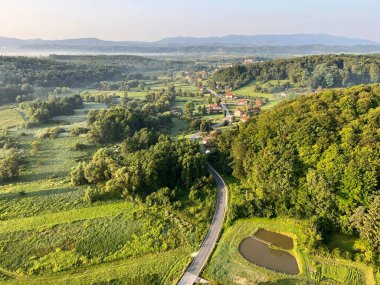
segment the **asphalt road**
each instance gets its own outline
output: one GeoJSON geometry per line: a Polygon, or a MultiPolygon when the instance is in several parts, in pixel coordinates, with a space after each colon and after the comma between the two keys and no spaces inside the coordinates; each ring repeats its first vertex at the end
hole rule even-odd
{"type": "Polygon", "coordinates": [[[216,244],[219,235],[222,228],[227,207],[227,188],[221,176],[217,173],[215,169],[209,166],[209,172],[214,178],[217,184],[218,195],[217,198],[216,210],[211,224],[206,236],[202,244],[200,249],[190,265],[180,280],[178,284],[181,285],[191,285],[195,283],[200,273],[205,265],[211,254],[216,244]]]}
{"type": "MultiPolygon", "coordinates": [[[[228,109],[225,104],[220,104],[222,109],[225,111],[226,111],[226,119],[231,122],[232,121],[232,117],[228,109]]],[[[220,95],[214,91],[210,89],[207,89],[210,93],[216,97],[218,97],[222,99],[221,95],[220,95]]]]}

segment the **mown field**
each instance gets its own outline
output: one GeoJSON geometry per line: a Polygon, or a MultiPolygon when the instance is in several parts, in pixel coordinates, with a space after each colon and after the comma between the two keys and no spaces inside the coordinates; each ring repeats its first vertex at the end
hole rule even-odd
{"type": "Polygon", "coordinates": [[[307,237],[304,233],[303,226],[303,222],[284,218],[278,219],[253,218],[247,219],[239,220],[226,229],[217,248],[203,274],[206,279],[215,281],[219,284],[348,284],[357,285],[368,284],[373,285],[377,284],[371,268],[360,263],[356,263],[346,260],[321,258],[310,255],[304,248],[302,244],[306,242],[307,237]],[[260,228],[267,229],[276,232],[282,233],[292,237],[295,242],[295,247],[291,252],[296,258],[299,265],[300,274],[295,276],[277,273],[252,264],[241,255],[238,249],[240,242],[260,228]]]}

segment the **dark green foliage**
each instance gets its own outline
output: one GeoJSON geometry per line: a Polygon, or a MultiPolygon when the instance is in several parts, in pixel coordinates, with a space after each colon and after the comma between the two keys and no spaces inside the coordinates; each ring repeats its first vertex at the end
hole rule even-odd
{"type": "MultiPolygon", "coordinates": [[[[94,155],[91,161],[85,164],[81,163],[72,171],[71,176],[72,181],[75,185],[79,185],[89,183],[96,184],[102,194],[115,194],[133,198],[146,196],[164,187],[173,189],[177,186],[188,190],[195,181],[207,173],[207,167],[205,156],[200,153],[198,144],[188,141],[172,141],[169,137],[161,136],[156,144],[146,149],[139,150],[135,152],[125,152],[121,157],[119,148],[103,148],[98,150],[94,155]]],[[[149,198],[153,201],[155,198],[152,196],[149,198]]],[[[91,198],[91,197],[91,193],[86,193],[91,198]]],[[[94,191],[100,191],[94,188],[94,191]]]]}
{"type": "Polygon", "coordinates": [[[27,114],[31,123],[46,123],[50,118],[54,116],[65,115],[72,115],[75,109],[82,108],[83,104],[82,98],[78,94],[73,96],[60,98],[61,97],[49,96],[49,101],[36,101],[26,104],[25,106],[27,114]]]}
{"type": "Polygon", "coordinates": [[[183,112],[184,116],[190,118],[193,114],[195,110],[195,106],[194,102],[190,101],[192,102],[189,102],[185,103],[183,110],[183,112]]]}
{"type": "Polygon", "coordinates": [[[121,150],[123,154],[124,155],[128,155],[128,154],[139,150],[146,149],[153,145],[157,142],[158,138],[157,134],[153,131],[146,128],[143,128],[132,136],[123,141],[121,145],[121,150]]]}
{"type": "Polygon", "coordinates": [[[15,102],[21,102],[26,100],[31,97],[31,95],[34,91],[32,87],[28,84],[6,84],[2,83],[0,78],[0,104],[3,104],[15,102]]]}
{"type": "Polygon", "coordinates": [[[359,84],[378,83],[380,79],[380,56],[376,55],[324,55],[320,56],[297,57],[289,59],[282,59],[245,65],[239,65],[220,70],[214,76],[214,80],[225,83],[234,88],[244,85],[251,81],[255,81],[266,82],[270,80],[290,80],[290,82],[296,84],[300,87],[308,87],[313,89],[320,87],[325,88],[350,86],[359,84]]]}
{"type": "Polygon", "coordinates": [[[91,285],[126,285],[130,284],[139,285],[144,285],[148,284],[152,285],[156,285],[162,284],[162,280],[160,280],[160,276],[157,274],[146,274],[141,276],[133,277],[126,277],[117,279],[113,279],[109,281],[103,281],[99,282],[91,283],[91,285]]]}
{"type": "Polygon", "coordinates": [[[212,126],[212,122],[211,120],[201,119],[198,119],[191,121],[190,126],[190,128],[193,130],[204,132],[208,132],[213,130],[212,126]]]}
{"type": "Polygon", "coordinates": [[[8,149],[0,150],[0,181],[12,181],[18,178],[19,177],[20,167],[20,161],[21,159],[17,149],[12,148],[8,149]]]}
{"type": "Polygon", "coordinates": [[[107,79],[112,79],[117,77],[118,70],[115,68],[108,68],[105,66],[101,66],[86,64],[76,64],[61,62],[49,59],[26,57],[0,57],[0,72],[1,76],[0,81],[9,84],[17,84],[28,83],[32,85],[44,87],[81,87],[86,86],[92,83],[107,79]]]}
{"type": "MultiPolygon", "coordinates": [[[[124,55],[116,56],[82,56],[60,55],[52,55],[47,58],[17,57],[0,56],[0,83],[9,84],[29,84],[33,86],[46,87],[83,87],[91,85],[97,85],[102,81],[114,81],[144,79],[144,77],[136,73],[136,71],[146,72],[149,71],[162,71],[169,72],[182,69],[185,62],[158,60],[135,56],[124,55]]],[[[2,97],[0,92],[0,103],[2,97]]],[[[16,95],[22,95],[22,93],[16,95]]]]}
{"type": "MultiPolygon", "coordinates": [[[[366,239],[373,243],[373,237],[378,231],[375,216],[379,209],[370,202],[378,201],[380,177],[380,96],[380,85],[353,87],[349,89],[331,90],[299,98],[279,105],[269,112],[265,112],[240,128],[236,137],[232,139],[232,166],[234,176],[243,180],[253,208],[258,209],[250,212],[256,215],[269,216],[287,215],[303,218],[312,218],[325,241],[332,231],[339,229],[350,234],[355,229],[366,239]],[[356,223],[350,222],[350,218],[359,210],[367,213],[364,220],[354,219],[356,223]]],[[[225,152],[224,147],[219,152],[225,152]]]]}
{"type": "Polygon", "coordinates": [[[104,142],[111,142],[120,141],[134,135],[135,133],[143,128],[147,128],[157,130],[171,123],[170,102],[174,99],[176,95],[175,91],[166,91],[164,90],[158,93],[151,93],[152,100],[146,101],[129,101],[126,107],[122,106],[116,106],[106,110],[90,111],[88,114],[87,121],[90,131],[90,135],[94,141],[103,143],[104,142]]]}

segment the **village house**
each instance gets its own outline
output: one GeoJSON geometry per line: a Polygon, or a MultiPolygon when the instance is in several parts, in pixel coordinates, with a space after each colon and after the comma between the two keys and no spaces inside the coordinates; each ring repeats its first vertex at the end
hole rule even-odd
{"type": "Polygon", "coordinates": [[[236,109],[234,112],[234,116],[237,117],[241,117],[245,114],[244,113],[241,109],[236,109]]]}
{"type": "Polygon", "coordinates": [[[246,116],[248,115],[243,115],[241,118],[241,122],[245,123],[246,122],[248,121],[250,117],[246,116]]]}
{"type": "Polygon", "coordinates": [[[204,70],[203,70],[199,73],[201,77],[201,78],[205,78],[207,76],[207,72],[204,70]]]}
{"type": "Polygon", "coordinates": [[[248,114],[252,115],[253,114],[257,114],[261,112],[261,108],[257,107],[253,107],[255,108],[250,108],[247,110],[248,114]]]}
{"type": "Polygon", "coordinates": [[[255,104],[257,107],[262,107],[260,106],[264,105],[264,101],[260,99],[256,99],[255,104]]]}
{"type": "Polygon", "coordinates": [[[248,100],[244,99],[240,99],[238,103],[238,106],[247,106],[248,104],[248,100]]]}
{"type": "Polygon", "coordinates": [[[225,98],[228,99],[236,99],[237,98],[232,92],[228,92],[225,94],[225,98]]]}
{"type": "Polygon", "coordinates": [[[210,104],[210,113],[222,113],[222,109],[219,105],[214,103],[215,104],[210,104]]]}

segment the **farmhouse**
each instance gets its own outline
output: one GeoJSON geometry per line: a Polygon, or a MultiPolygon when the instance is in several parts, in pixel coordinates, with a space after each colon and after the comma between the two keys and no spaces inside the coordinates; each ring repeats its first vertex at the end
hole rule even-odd
{"type": "Polygon", "coordinates": [[[222,108],[217,104],[213,103],[215,104],[210,104],[210,113],[220,113],[222,112],[222,108]]]}
{"type": "Polygon", "coordinates": [[[246,122],[250,119],[249,118],[247,115],[243,115],[241,118],[241,122],[245,123],[246,122]]]}
{"type": "Polygon", "coordinates": [[[257,107],[262,107],[260,106],[264,105],[264,101],[260,99],[256,99],[255,104],[257,107]]]}
{"type": "Polygon", "coordinates": [[[234,112],[234,116],[237,117],[242,117],[244,113],[241,109],[236,109],[234,112]]]}
{"type": "Polygon", "coordinates": [[[248,100],[244,99],[241,99],[240,101],[239,99],[238,106],[247,106],[248,104],[248,100]]]}
{"type": "Polygon", "coordinates": [[[225,94],[225,98],[228,99],[236,99],[237,98],[232,92],[228,92],[225,94]]]}

